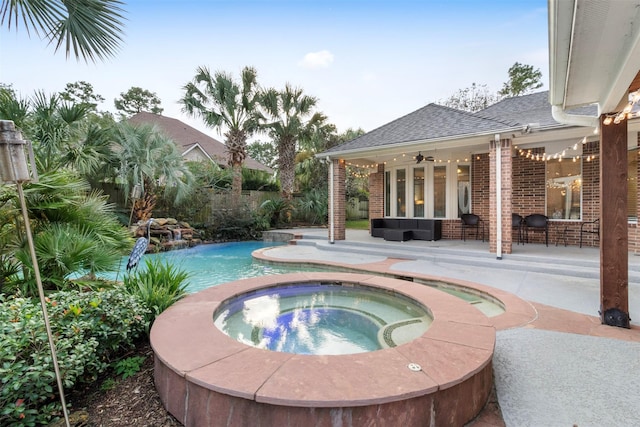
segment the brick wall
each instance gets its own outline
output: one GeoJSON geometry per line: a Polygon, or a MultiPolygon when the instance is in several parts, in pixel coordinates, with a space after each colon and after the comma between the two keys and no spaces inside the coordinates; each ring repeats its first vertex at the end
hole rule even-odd
{"type": "Polygon", "coordinates": [[[471,182],[472,211],[483,219],[489,219],[489,185],[488,185],[490,177],[489,158],[489,153],[483,153],[481,154],[477,154],[472,157],[471,168],[472,177],[471,182]]]}
{"type": "MultiPolygon", "coordinates": [[[[333,169],[333,182],[334,196],[333,203],[334,207],[333,211],[334,229],[334,240],[345,240],[346,212],[346,188],[345,184],[346,176],[346,168],[344,160],[333,160],[331,166],[333,169]]],[[[331,228],[328,229],[329,239],[331,238],[331,228]]]]}
{"type": "Polygon", "coordinates": [[[544,148],[533,148],[529,158],[519,154],[516,150],[512,162],[512,203],[513,213],[517,213],[524,217],[530,214],[537,213],[545,214],[545,174],[546,166],[544,161],[536,160],[530,156],[540,155],[544,154],[544,148]]]}
{"type": "MultiPolygon", "coordinates": [[[[378,165],[377,172],[369,174],[369,178],[369,219],[380,218],[384,218],[384,164],[382,163],[378,165]]],[[[371,226],[371,222],[369,222],[369,229],[371,226]]]]}

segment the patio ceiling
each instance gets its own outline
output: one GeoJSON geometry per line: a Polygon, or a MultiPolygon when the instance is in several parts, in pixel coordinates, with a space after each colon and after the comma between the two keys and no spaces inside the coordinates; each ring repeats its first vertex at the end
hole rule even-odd
{"type": "Polygon", "coordinates": [[[598,115],[620,111],[621,105],[627,102],[627,93],[638,89],[640,85],[638,74],[640,67],[640,0],[549,0],[550,104],[566,111],[583,105],[598,104],[598,115]]]}

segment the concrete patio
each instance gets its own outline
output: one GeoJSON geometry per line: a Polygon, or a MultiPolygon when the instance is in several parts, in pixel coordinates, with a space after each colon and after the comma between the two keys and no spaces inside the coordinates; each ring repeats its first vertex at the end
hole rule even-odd
{"type": "Polygon", "coordinates": [[[383,270],[399,276],[415,274],[444,277],[473,282],[509,293],[529,302],[536,312],[536,319],[522,326],[503,329],[498,328],[494,360],[495,385],[500,412],[490,406],[469,425],[478,426],[598,426],[607,425],[630,426],[640,425],[640,412],[636,411],[640,392],[640,377],[628,374],[640,370],[640,318],[636,317],[640,310],[640,257],[629,253],[629,311],[631,318],[631,330],[601,325],[599,316],[600,286],[599,249],[591,247],[566,247],[551,241],[549,247],[538,244],[514,245],[512,254],[504,254],[501,260],[488,251],[488,243],[474,240],[457,240],[390,242],[370,237],[366,230],[348,230],[345,241],[328,242],[326,229],[281,230],[297,236],[296,244],[269,249],[269,258],[304,263],[320,263],[359,270],[383,270]]]}

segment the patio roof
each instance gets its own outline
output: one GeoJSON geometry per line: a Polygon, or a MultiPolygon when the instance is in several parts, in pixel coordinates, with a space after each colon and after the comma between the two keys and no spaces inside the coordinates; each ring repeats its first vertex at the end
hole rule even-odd
{"type": "MultiPolygon", "coordinates": [[[[355,139],[325,151],[322,155],[338,155],[390,148],[396,146],[420,145],[422,149],[428,148],[429,143],[467,139],[482,137],[482,143],[486,144],[486,136],[492,136],[496,133],[528,132],[529,129],[551,129],[568,126],[559,123],[554,119],[548,97],[549,91],[541,92],[504,99],[476,113],[471,113],[435,104],[430,104],[367,133],[355,139]]],[[[596,111],[594,106],[577,109],[572,113],[592,116],[596,111]]]]}

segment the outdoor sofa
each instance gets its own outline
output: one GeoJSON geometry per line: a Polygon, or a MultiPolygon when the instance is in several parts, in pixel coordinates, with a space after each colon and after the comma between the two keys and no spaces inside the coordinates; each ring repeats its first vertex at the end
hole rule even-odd
{"type": "Polygon", "coordinates": [[[405,241],[413,239],[418,240],[440,240],[442,235],[442,220],[410,218],[376,218],[371,220],[371,235],[374,237],[382,237],[388,241],[405,241]]]}

